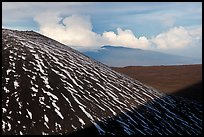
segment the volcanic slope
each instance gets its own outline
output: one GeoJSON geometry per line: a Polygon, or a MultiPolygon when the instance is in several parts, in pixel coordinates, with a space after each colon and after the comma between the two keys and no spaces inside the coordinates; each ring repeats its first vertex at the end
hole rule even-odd
{"type": "Polygon", "coordinates": [[[67,134],[72,135],[81,131],[87,130],[92,132],[85,132],[89,135],[102,135],[106,134],[123,135],[131,135],[135,134],[154,135],[163,134],[161,135],[178,134],[194,134],[192,135],[202,134],[202,104],[199,102],[191,102],[183,98],[179,98],[161,93],[135,80],[114,71],[107,66],[85,56],[79,52],[72,49],[54,40],[32,31],[21,31],[2,29],[2,134],[33,134],[37,135],[56,134],[67,134]]]}

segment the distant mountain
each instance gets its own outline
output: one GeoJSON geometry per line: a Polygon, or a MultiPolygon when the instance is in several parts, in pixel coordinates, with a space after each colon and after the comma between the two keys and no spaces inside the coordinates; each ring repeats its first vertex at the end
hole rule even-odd
{"type": "Polygon", "coordinates": [[[94,51],[89,51],[83,52],[84,54],[101,62],[112,67],[116,67],[135,66],[148,66],[167,65],[171,65],[198,64],[202,63],[202,60],[186,57],[174,55],[167,54],[159,52],[148,50],[144,50],[140,49],[130,48],[119,46],[104,46],[99,49],[100,50],[94,51]]]}
{"type": "Polygon", "coordinates": [[[76,135],[80,136],[115,135],[178,135],[182,134],[197,135],[202,135],[202,102],[190,101],[184,98],[179,98],[162,93],[145,85],[138,81],[117,72],[105,65],[86,56],[81,53],[66,46],[56,41],[35,32],[29,31],[17,31],[2,29],[2,89],[1,93],[2,97],[2,135],[76,135]]]}

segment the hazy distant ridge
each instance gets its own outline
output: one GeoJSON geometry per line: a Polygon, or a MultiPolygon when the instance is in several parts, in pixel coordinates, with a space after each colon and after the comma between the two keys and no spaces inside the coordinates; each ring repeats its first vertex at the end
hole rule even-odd
{"type": "Polygon", "coordinates": [[[174,55],[167,54],[159,52],[148,50],[137,49],[124,47],[122,46],[112,46],[108,45],[100,48],[99,50],[95,51],[88,51],[84,52],[84,54],[101,62],[107,65],[114,67],[134,66],[148,66],[167,65],[194,64],[198,64],[202,63],[202,60],[190,58],[191,57],[186,57],[174,55]]]}

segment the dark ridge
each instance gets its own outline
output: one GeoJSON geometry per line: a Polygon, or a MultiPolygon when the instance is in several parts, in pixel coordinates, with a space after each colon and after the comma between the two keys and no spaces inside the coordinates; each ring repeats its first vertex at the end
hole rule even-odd
{"type": "Polygon", "coordinates": [[[28,31],[15,31],[2,29],[2,135],[83,135],[136,135],[140,134],[147,135],[172,135],[176,134],[200,135],[202,130],[202,103],[193,101],[189,102],[188,100],[183,98],[179,99],[169,95],[167,95],[147,86],[140,82],[115,71],[103,64],[85,56],[79,52],[58,42],[34,32],[28,31]]]}

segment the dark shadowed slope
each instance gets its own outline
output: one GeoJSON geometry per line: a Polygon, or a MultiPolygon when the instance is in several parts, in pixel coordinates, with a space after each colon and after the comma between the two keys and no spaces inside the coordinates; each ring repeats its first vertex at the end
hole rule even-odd
{"type": "Polygon", "coordinates": [[[203,95],[202,97],[203,93],[202,86],[202,81],[197,83],[196,83],[190,86],[188,86],[173,93],[170,94],[172,95],[179,96],[191,99],[200,100],[198,101],[203,101],[203,95]]]}
{"type": "Polygon", "coordinates": [[[199,102],[189,102],[181,97],[178,102],[177,99],[166,95],[146,86],[139,82],[114,71],[108,67],[87,57],[80,53],[58,42],[34,32],[30,31],[17,31],[2,29],[3,32],[2,37],[2,134],[71,134],[91,128],[89,135],[96,134],[147,134],[191,134],[196,135],[202,133],[202,104],[199,102]],[[139,108],[144,108],[141,112],[139,108]]]}
{"type": "MultiPolygon", "coordinates": [[[[136,108],[126,112],[114,117],[106,119],[103,121],[97,123],[102,127],[108,127],[105,132],[109,135],[113,135],[110,133],[114,132],[116,136],[127,135],[133,135],[131,134],[140,135],[182,135],[197,134],[202,128],[202,110],[202,105],[196,102],[192,102],[191,100],[181,98],[181,97],[168,96],[164,96],[164,97],[153,100],[147,103],[136,108]],[[190,133],[187,129],[192,129],[190,128],[195,126],[194,133],[190,133]],[[199,116],[200,122],[198,123],[192,120],[191,122],[188,120],[193,118],[195,121],[199,116]],[[185,121],[189,121],[187,122],[192,126],[187,126],[185,121]],[[181,124],[181,119],[184,120],[181,124]],[[162,105],[165,104],[165,108],[164,105],[162,105]],[[196,118],[195,114],[196,112],[196,118]]],[[[93,136],[98,135],[94,131],[94,127],[92,126],[84,130],[80,130],[71,134],[75,136],[84,135],[90,135],[91,132],[93,136]]],[[[199,135],[201,135],[201,131],[200,133],[199,135]]]]}

